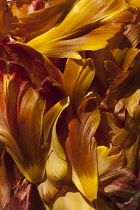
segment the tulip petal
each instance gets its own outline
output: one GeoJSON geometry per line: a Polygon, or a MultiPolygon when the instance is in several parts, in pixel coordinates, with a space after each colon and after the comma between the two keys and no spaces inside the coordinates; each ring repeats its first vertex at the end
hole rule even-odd
{"type": "Polygon", "coordinates": [[[48,76],[50,76],[61,84],[62,82],[61,74],[60,72],[53,64],[50,60],[37,51],[26,45],[21,43],[17,43],[8,41],[4,41],[1,45],[5,50],[6,52],[13,60],[14,61],[25,68],[30,76],[33,82],[40,86],[41,82],[48,76]]]}
{"type": "Polygon", "coordinates": [[[69,210],[73,209],[78,210],[76,209],[89,210],[95,210],[93,203],[89,201],[85,198],[82,196],[80,192],[77,192],[77,190],[68,187],[65,189],[64,187],[63,191],[60,191],[60,194],[59,192],[56,200],[53,204],[51,208],[53,210],[57,210],[62,208],[63,206],[63,209],[69,210]]]}
{"type": "Polygon", "coordinates": [[[110,151],[110,148],[108,148],[104,146],[99,146],[97,147],[98,161],[98,168],[100,180],[102,181],[107,178],[109,179],[118,175],[119,174],[115,173],[117,171],[123,167],[124,165],[124,156],[121,152],[115,155],[109,155],[110,151]],[[112,172],[115,171],[114,173],[112,172]]]}
{"type": "Polygon", "coordinates": [[[69,98],[67,98],[69,97],[65,98],[60,101],[53,106],[44,116],[43,128],[44,134],[44,141],[47,141],[50,130],[55,121],[60,115],[63,110],[69,105],[69,98]]]}
{"type": "MultiPolygon", "coordinates": [[[[57,103],[58,108],[57,108],[59,112],[57,114],[57,118],[56,116],[55,121],[52,128],[52,133],[50,149],[47,160],[46,165],[46,172],[48,176],[51,180],[56,182],[56,181],[60,182],[65,180],[68,179],[69,176],[68,171],[68,166],[66,158],[66,155],[64,150],[60,142],[58,135],[56,131],[56,127],[58,120],[59,117],[61,113],[69,104],[69,100],[64,99],[60,102],[61,103],[57,103]],[[64,103],[64,101],[65,100],[65,104],[62,103],[64,103]],[[62,105],[63,104],[63,107],[62,105]]],[[[56,105],[55,106],[56,108],[56,105]]]]}
{"type": "Polygon", "coordinates": [[[28,41],[32,39],[37,36],[42,35],[40,34],[44,33],[49,30],[54,26],[60,22],[67,14],[76,0],[70,0],[72,1],[66,0],[58,0],[56,1],[50,1],[48,6],[45,8],[29,14],[27,16],[20,19],[20,23],[17,23],[15,24],[16,28],[15,32],[18,36],[25,37],[26,37],[26,42],[28,39],[28,41]],[[39,21],[42,20],[41,22],[39,21]]]}
{"type": "Polygon", "coordinates": [[[100,118],[100,113],[98,108],[96,107],[95,102],[93,98],[91,98],[83,102],[78,111],[78,118],[73,119],[70,123],[69,128],[69,134],[68,138],[66,142],[66,148],[70,162],[72,166],[72,179],[77,188],[79,189],[82,194],[90,200],[97,199],[98,181],[97,167],[96,160],[97,162],[96,149],[96,142],[93,136],[94,136],[96,130],[99,124],[100,118]]]}
{"type": "Polygon", "coordinates": [[[44,203],[48,204],[53,200],[54,200],[59,190],[59,188],[55,185],[53,183],[50,179],[46,178],[48,179],[44,182],[40,184],[39,183],[38,190],[39,194],[41,198],[44,203]]]}
{"type": "MultiPolygon", "coordinates": [[[[110,61],[106,61],[106,65],[107,71],[111,73],[112,70],[118,74],[116,76],[114,72],[112,79],[110,76],[111,84],[111,85],[106,94],[106,96],[102,102],[101,105],[103,107],[105,103],[105,106],[109,107],[110,110],[113,110],[117,101],[123,98],[129,97],[131,95],[138,89],[140,88],[139,81],[139,60],[140,54],[138,50],[132,49],[134,50],[128,50],[129,54],[131,51],[131,56],[132,54],[130,61],[132,65],[132,60],[133,60],[134,64],[134,66],[132,66],[132,71],[129,71],[128,57],[124,58],[128,61],[124,62],[124,68],[125,66],[127,71],[124,70],[119,68],[114,62],[110,61]]],[[[129,55],[130,57],[130,54],[129,55]]]]}
{"type": "Polygon", "coordinates": [[[71,103],[75,111],[76,110],[77,110],[83,99],[87,90],[91,83],[94,77],[95,73],[93,61],[90,59],[82,60],[76,61],[78,60],[68,59],[67,63],[66,64],[63,76],[64,88],[68,95],[69,95],[71,103]]]}
{"type": "MultiPolygon", "coordinates": [[[[128,115],[126,115],[126,119],[124,128],[120,129],[120,132],[113,137],[112,142],[123,149],[127,158],[127,165],[128,167],[133,169],[133,170],[138,177],[139,173],[139,166],[140,158],[139,154],[140,144],[140,126],[139,128],[140,120],[140,107],[139,103],[140,97],[136,94],[139,92],[137,90],[136,93],[130,97],[128,99],[128,104],[126,104],[126,107],[129,108],[129,104],[133,104],[130,110],[132,114],[132,117],[128,115]],[[134,97],[137,95],[137,97],[137,98],[134,97]],[[129,102],[130,99],[130,103],[129,102]]],[[[127,99],[123,99],[126,101],[127,101],[127,99]]]]}
{"type": "Polygon", "coordinates": [[[123,206],[123,202],[124,204],[126,201],[126,206],[131,207],[135,206],[135,200],[136,202],[136,206],[138,206],[138,201],[136,201],[136,197],[138,196],[139,192],[138,181],[130,168],[126,168],[126,162],[124,154],[122,152],[116,153],[118,154],[112,153],[113,149],[106,148],[105,146],[99,146],[98,148],[97,146],[98,158],[98,168],[100,180],[99,183],[99,192],[106,196],[109,196],[110,199],[119,206],[123,206]]]}
{"type": "Polygon", "coordinates": [[[46,101],[46,111],[47,111],[58,102],[64,98],[68,97],[67,96],[67,95],[63,87],[55,80],[50,77],[48,77],[42,82],[41,86],[42,86],[38,91],[43,97],[46,101]]]}
{"type": "Polygon", "coordinates": [[[47,32],[35,38],[28,42],[28,45],[36,49],[40,52],[50,57],[69,57],[77,59],[80,59],[80,55],[76,52],[80,51],[91,50],[97,50],[103,48],[107,45],[107,40],[114,36],[114,34],[120,30],[121,25],[132,21],[132,13],[128,11],[123,11],[128,8],[128,4],[124,0],[114,1],[104,1],[104,7],[101,1],[90,0],[90,2],[87,0],[82,0],[77,2],[63,21],[58,25],[47,32]],[[75,19],[78,21],[73,21],[75,19]]]}
{"type": "Polygon", "coordinates": [[[45,107],[45,103],[34,88],[31,82],[25,73],[24,69],[17,65],[11,62],[7,64],[5,60],[0,60],[0,70],[1,68],[0,77],[1,82],[0,91],[1,102],[0,105],[0,139],[6,147],[6,149],[12,157],[16,163],[19,168],[26,178],[32,182],[38,182],[42,180],[44,176],[45,171],[45,167],[43,159],[43,155],[40,151],[42,144],[42,124],[45,107]]]}
{"type": "Polygon", "coordinates": [[[116,114],[114,115],[119,115],[119,112],[120,114],[122,110],[127,109],[128,112],[131,117],[133,117],[134,114],[136,110],[137,109],[140,102],[140,89],[137,89],[136,92],[129,97],[128,98],[124,98],[118,101],[118,102],[115,107],[114,113],[116,114]]]}

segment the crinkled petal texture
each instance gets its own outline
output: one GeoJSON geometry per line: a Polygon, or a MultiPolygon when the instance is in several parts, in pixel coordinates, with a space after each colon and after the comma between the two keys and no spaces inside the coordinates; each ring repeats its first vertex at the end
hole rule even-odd
{"type": "Polygon", "coordinates": [[[10,154],[23,174],[29,181],[34,182],[39,182],[43,179],[45,171],[45,166],[42,153],[40,149],[42,145],[41,137],[42,135],[42,126],[43,118],[45,107],[45,103],[34,88],[28,77],[26,75],[24,69],[12,62],[8,63],[1,59],[0,62],[0,83],[1,81],[0,90],[0,96],[1,100],[0,107],[0,139],[5,145],[7,150],[10,154]]]}
{"type": "MultiPolygon", "coordinates": [[[[127,163],[124,155],[122,151],[118,153],[114,153],[113,150],[104,146],[101,146],[97,147],[98,156],[98,160],[99,182],[99,192],[106,196],[109,196],[110,199],[120,207],[123,206],[123,207],[127,207],[129,209],[136,209],[138,206],[139,200],[138,202],[139,194],[139,188],[138,181],[132,170],[126,167],[127,163]]],[[[121,208],[124,209],[126,208],[121,208]]]]}
{"type": "Polygon", "coordinates": [[[124,166],[124,156],[121,151],[118,154],[114,155],[109,155],[110,150],[111,149],[104,146],[99,146],[97,147],[98,161],[98,171],[99,173],[100,181],[104,181],[106,179],[112,179],[112,177],[114,177],[118,175],[117,173],[119,170],[120,169],[124,166]]]}
{"type": "MultiPolygon", "coordinates": [[[[139,81],[139,73],[140,55],[139,50],[134,45],[138,42],[138,38],[137,33],[136,31],[133,36],[131,33],[131,30],[134,31],[136,30],[134,26],[133,27],[129,29],[127,34],[132,43],[132,47],[126,36],[121,41],[120,43],[119,39],[119,35],[115,41],[112,39],[111,43],[113,44],[109,43],[114,46],[112,50],[112,54],[114,58],[114,61],[109,60],[105,61],[105,68],[106,68],[109,79],[109,88],[106,94],[106,96],[102,102],[100,108],[104,108],[104,110],[113,110],[117,101],[123,98],[125,98],[133,94],[136,90],[140,88],[139,81]],[[113,45],[116,41],[118,44],[118,46],[113,45]],[[132,37],[130,39],[130,33],[132,37]]],[[[121,117],[119,118],[123,118],[123,116],[121,117]]]]}
{"type": "Polygon", "coordinates": [[[94,136],[96,130],[99,124],[100,120],[100,112],[94,100],[94,98],[91,98],[84,101],[78,110],[78,116],[70,122],[69,127],[69,135],[66,142],[66,148],[68,156],[69,159],[72,167],[72,179],[74,183],[81,193],[90,200],[97,199],[98,183],[97,161],[96,148],[96,142],[93,136],[94,136]]]}
{"type": "Polygon", "coordinates": [[[127,159],[127,166],[133,169],[133,170],[138,177],[139,175],[139,168],[140,158],[139,154],[140,146],[140,104],[139,106],[140,100],[140,90],[138,89],[134,94],[127,98],[121,99],[117,104],[115,108],[115,112],[117,115],[121,115],[122,112],[126,113],[125,116],[125,124],[123,128],[118,130],[120,131],[116,134],[112,140],[113,143],[123,149],[126,155],[127,159]]]}
{"type": "Polygon", "coordinates": [[[87,1],[89,0],[81,0],[76,3],[61,23],[57,25],[45,33],[35,38],[28,42],[28,45],[36,49],[40,52],[50,57],[69,57],[79,59],[80,57],[77,51],[93,50],[97,50],[103,48],[107,45],[107,40],[114,36],[115,33],[119,31],[123,23],[124,24],[132,21],[133,17],[132,13],[130,11],[126,11],[128,7],[128,5],[125,0],[117,0],[119,1],[113,0],[105,0],[103,3],[102,0],[97,1],[95,0],[87,1]]]}
{"type": "Polygon", "coordinates": [[[92,59],[82,59],[80,60],[68,59],[66,64],[64,72],[63,77],[64,88],[68,95],[69,95],[72,106],[75,112],[77,110],[83,99],[87,90],[91,83],[93,79],[95,74],[94,65],[92,59]]]}

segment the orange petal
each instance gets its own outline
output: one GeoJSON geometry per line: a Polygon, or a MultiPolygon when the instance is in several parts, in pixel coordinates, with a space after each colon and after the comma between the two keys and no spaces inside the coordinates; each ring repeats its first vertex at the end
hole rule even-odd
{"type": "Polygon", "coordinates": [[[0,93],[1,100],[0,107],[0,139],[6,147],[6,149],[12,157],[16,163],[19,168],[26,178],[32,182],[38,182],[42,180],[44,176],[45,170],[45,166],[43,158],[44,154],[41,153],[42,139],[42,128],[43,118],[45,107],[45,103],[39,95],[39,93],[32,87],[34,87],[25,73],[25,70],[19,66],[11,62],[7,64],[4,60],[0,60],[0,66],[1,71],[0,80],[1,80],[0,93]]]}
{"type": "Polygon", "coordinates": [[[85,95],[85,94],[93,79],[95,74],[94,65],[92,59],[83,59],[78,61],[73,59],[68,59],[66,64],[64,72],[63,77],[64,88],[69,96],[74,110],[75,112],[81,103],[85,95]]]}
{"type": "Polygon", "coordinates": [[[72,166],[72,179],[76,186],[84,196],[88,198],[90,200],[97,199],[98,183],[97,163],[96,148],[96,142],[94,138],[93,137],[97,128],[99,124],[100,118],[100,114],[99,110],[96,106],[95,102],[93,98],[91,98],[83,102],[78,111],[78,117],[74,119],[70,122],[69,129],[69,136],[66,142],[66,148],[70,162],[72,166]]]}

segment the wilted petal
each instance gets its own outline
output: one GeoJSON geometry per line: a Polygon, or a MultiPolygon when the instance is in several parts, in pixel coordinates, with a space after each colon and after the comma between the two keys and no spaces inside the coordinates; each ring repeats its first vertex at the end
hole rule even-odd
{"type": "Polygon", "coordinates": [[[74,183],[83,195],[86,197],[90,200],[96,199],[97,195],[98,185],[97,162],[96,149],[96,142],[93,136],[94,136],[96,130],[99,124],[100,120],[100,113],[98,108],[93,98],[91,98],[83,102],[78,111],[78,117],[74,119],[70,122],[69,129],[69,134],[68,138],[66,142],[66,148],[70,162],[72,166],[72,179],[74,183]]]}
{"type": "MultiPolygon", "coordinates": [[[[139,174],[139,167],[140,157],[139,153],[140,145],[140,110],[139,101],[137,105],[137,98],[134,102],[134,103],[131,110],[135,111],[131,113],[134,115],[131,118],[127,113],[126,118],[126,120],[124,128],[120,129],[120,131],[112,140],[113,143],[120,147],[124,149],[125,154],[127,158],[127,166],[133,169],[133,170],[138,178],[139,174]]],[[[139,100],[139,97],[138,98],[139,100]]]]}
{"type": "Polygon", "coordinates": [[[136,202],[135,196],[136,198],[139,194],[139,190],[138,181],[136,177],[133,173],[131,169],[127,168],[126,169],[126,164],[125,157],[122,152],[117,153],[119,154],[112,153],[113,149],[107,149],[106,147],[102,146],[101,147],[97,147],[98,157],[98,168],[100,180],[99,185],[99,192],[106,196],[110,196],[109,197],[112,201],[118,205],[119,202],[121,206],[124,202],[128,202],[129,203],[128,207],[131,206],[131,207],[139,205],[138,204],[138,199],[136,202]],[[135,199],[136,203],[132,203],[135,199]]]}
{"type": "Polygon", "coordinates": [[[94,77],[95,73],[93,61],[90,59],[85,59],[87,60],[81,59],[83,60],[78,60],[68,59],[66,64],[64,72],[63,77],[64,88],[68,95],[69,95],[71,103],[73,107],[74,111],[76,111],[83,99],[87,90],[91,83],[94,77]]]}
{"type": "Polygon", "coordinates": [[[124,168],[120,170],[118,178],[114,180],[104,188],[104,195],[109,196],[110,199],[118,206],[122,209],[124,210],[127,209],[131,210],[132,209],[137,209],[138,205],[139,207],[140,193],[140,189],[138,181],[135,176],[131,170],[127,168],[124,168]]]}
{"type": "MultiPolygon", "coordinates": [[[[134,64],[134,66],[132,66],[132,70],[130,71],[128,71],[129,67],[128,63],[126,61],[125,66],[127,71],[124,70],[119,68],[114,62],[110,61],[106,61],[106,68],[110,75],[112,74],[112,77],[110,77],[111,85],[106,94],[106,96],[102,102],[100,107],[104,109],[105,106],[109,107],[107,108],[113,110],[115,106],[116,102],[123,98],[129,97],[131,95],[138,89],[140,88],[139,81],[139,59],[140,55],[138,50],[134,54],[131,52],[134,64]],[[113,69],[114,73],[112,71],[113,69]],[[118,75],[115,75],[116,74],[118,75]]],[[[129,58],[125,59],[128,60],[129,58]]],[[[131,58],[130,61],[132,61],[131,58]]]]}

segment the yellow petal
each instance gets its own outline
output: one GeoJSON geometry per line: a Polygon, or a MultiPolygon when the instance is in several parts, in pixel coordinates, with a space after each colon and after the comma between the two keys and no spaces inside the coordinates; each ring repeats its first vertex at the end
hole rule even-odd
{"type": "Polygon", "coordinates": [[[69,175],[68,174],[68,166],[66,158],[66,155],[64,150],[61,144],[58,136],[56,131],[56,127],[58,120],[59,117],[62,111],[69,105],[69,101],[65,99],[63,101],[65,100],[65,105],[62,106],[62,104],[60,107],[60,103],[62,103],[62,101],[59,103],[57,103],[58,109],[60,109],[59,112],[59,113],[56,118],[52,128],[52,133],[50,149],[48,157],[46,163],[46,171],[47,175],[51,180],[60,182],[65,180],[68,179],[69,175]],[[61,109],[59,108],[61,107],[61,109]]]}
{"type": "Polygon", "coordinates": [[[82,196],[80,192],[75,191],[77,190],[72,189],[68,189],[67,192],[64,188],[62,194],[60,191],[60,198],[58,193],[58,196],[52,207],[52,210],[57,210],[61,209],[70,210],[75,210],[79,209],[86,210],[95,210],[94,206],[92,202],[90,202],[82,196]]]}
{"type": "Polygon", "coordinates": [[[98,169],[100,180],[103,181],[105,179],[110,179],[112,177],[118,175],[113,171],[116,171],[121,168],[122,168],[122,167],[124,163],[124,155],[123,157],[122,152],[117,153],[119,154],[113,155],[109,155],[110,151],[110,148],[108,148],[104,146],[99,146],[97,147],[98,161],[98,169]]]}
{"type": "MultiPolygon", "coordinates": [[[[56,1],[50,1],[46,8],[42,9],[39,10],[26,15],[26,17],[23,16],[23,19],[21,15],[20,18],[20,23],[17,23],[15,24],[16,28],[16,33],[18,36],[25,37],[28,41],[32,39],[37,36],[42,35],[40,34],[44,33],[49,30],[54,26],[63,20],[63,19],[67,14],[76,0],[70,0],[72,1],[66,0],[58,0],[56,1]]],[[[20,12],[21,13],[19,9],[17,10],[16,8],[16,14],[20,12]]],[[[13,11],[12,9],[12,12],[15,12],[15,10],[13,11]]]]}
{"type": "Polygon", "coordinates": [[[140,10],[140,2],[136,0],[130,0],[129,2],[131,6],[138,7],[139,7],[140,10]]]}
{"type": "Polygon", "coordinates": [[[74,183],[81,193],[90,200],[97,199],[98,183],[97,163],[96,148],[96,142],[93,136],[99,124],[100,118],[100,113],[98,107],[97,108],[93,98],[90,98],[83,102],[78,111],[78,117],[74,119],[70,122],[69,129],[69,134],[68,138],[66,142],[66,148],[69,159],[72,166],[72,179],[74,183]]]}
{"type": "Polygon", "coordinates": [[[101,1],[97,1],[93,0],[90,1],[86,0],[82,0],[75,4],[74,6],[63,21],[58,25],[47,32],[35,38],[28,43],[28,45],[36,49],[40,52],[50,57],[69,57],[79,59],[80,55],[76,52],[87,50],[97,50],[106,46],[107,44],[107,40],[111,38],[114,34],[120,30],[122,24],[126,23],[131,21],[133,15],[128,11],[124,11],[129,7],[125,0],[120,0],[116,2],[115,0],[104,1],[104,6],[101,1]],[[76,21],[72,20],[76,19],[76,21]]]}
{"type": "Polygon", "coordinates": [[[95,74],[94,65],[92,59],[80,60],[79,61],[71,59],[68,59],[67,63],[66,64],[63,76],[64,88],[68,95],[69,95],[71,103],[75,111],[76,110],[77,110],[83,99],[87,90],[93,79],[95,74]]]}
{"type": "Polygon", "coordinates": [[[44,141],[47,141],[48,140],[48,136],[51,128],[56,119],[58,118],[63,110],[64,109],[69,105],[69,98],[67,98],[69,97],[65,98],[60,101],[53,106],[44,116],[43,128],[44,132],[44,141]]]}
{"type": "Polygon", "coordinates": [[[139,90],[135,90],[137,91],[129,97],[128,98],[124,98],[120,100],[119,101],[116,105],[115,108],[114,113],[117,114],[122,110],[126,108],[130,116],[133,117],[134,114],[137,109],[140,102],[140,89],[137,89],[139,90]]]}
{"type": "Polygon", "coordinates": [[[43,158],[43,154],[41,154],[42,139],[42,126],[43,118],[45,107],[45,103],[39,95],[39,93],[34,89],[32,84],[22,68],[16,64],[11,62],[7,63],[3,60],[0,60],[0,67],[1,73],[0,78],[1,82],[0,91],[1,100],[0,107],[0,139],[6,147],[6,149],[12,157],[21,171],[28,180],[32,182],[38,182],[42,180],[44,176],[45,170],[45,164],[43,158]]]}

